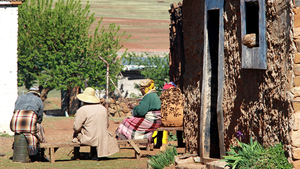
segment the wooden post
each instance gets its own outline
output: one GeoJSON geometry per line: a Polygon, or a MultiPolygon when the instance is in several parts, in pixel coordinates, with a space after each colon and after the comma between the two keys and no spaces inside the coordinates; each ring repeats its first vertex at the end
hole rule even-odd
{"type": "Polygon", "coordinates": [[[54,147],[49,148],[50,150],[50,161],[51,163],[55,163],[54,152],[54,147]]]}

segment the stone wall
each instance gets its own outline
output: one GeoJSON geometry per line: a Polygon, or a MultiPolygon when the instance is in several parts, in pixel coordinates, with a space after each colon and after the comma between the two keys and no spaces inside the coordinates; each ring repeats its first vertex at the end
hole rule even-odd
{"type": "Polygon", "coordinates": [[[169,63],[169,67],[171,71],[169,72],[170,80],[170,81],[174,82],[182,91],[184,80],[183,82],[183,77],[185,66],[184,68],[185,63],[184,58],[183,35],[182,22],[182,3],[180,2],[178,3],[174,3],[170,5],[171,9],[169,10],[170,16],[170,29],[169,27],[170,32],[169,36],[170,40],[170,44],[169,63]]]}
{"type": "Polygon", "coordinates": [[[10,130],[9,126],[10,120],[12,116],[14,108],[14,104],[17,98],[17,46],[18,24],[18,7],[14,5],[7,1],[3,2],[0,1],[0,60],[1,58],[0,67],[0,92],[1,96],[0,105],[0,134],[3,133],[14,134],[10,130]]]}
{"type": "Polygon", "coordinates": [[[293,164],[295,168],[300,168],[300,7],[298,6],[293,9],[294,14],[294,41],[297,49],[295,53],[294,64],[293,63],[294,69],[293,87],[291,90],[294,96],[293,103],[294,112],[293,115],[294,123],[292,133],[292,141],[293,151],[292,155],[293,159],[293,164]]]}

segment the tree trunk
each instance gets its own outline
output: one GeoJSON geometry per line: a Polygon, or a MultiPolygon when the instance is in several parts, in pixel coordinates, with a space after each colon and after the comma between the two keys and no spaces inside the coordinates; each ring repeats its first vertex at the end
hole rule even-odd
{"type": "Polygon", "coordinates": [[[78,100],[76,96],[77,96],[78,93],[79,95],[79,88],[80,90],[79,86],[76,86],[70,89],[69,107],[69,115],[75,115],[76,112],[80,105],[80,101],[78,100]]]}
{"type": "Polygon", "coordinates": [[[66,111],[69,115],[69,105],[70,99],[69,101],[70,95],[70,89],[66,89],[68,90],[61,90],[61,110],[62,114],[65,114],[66,111]]]}
{"type": "Polygon", "coordinates": [[[41,94],[41,96],[40,97],[43,102],[44,102],[45,99],[46,101],[48,93],[53,89],[46,87],[48,88],[43,88],[41,94]]]}

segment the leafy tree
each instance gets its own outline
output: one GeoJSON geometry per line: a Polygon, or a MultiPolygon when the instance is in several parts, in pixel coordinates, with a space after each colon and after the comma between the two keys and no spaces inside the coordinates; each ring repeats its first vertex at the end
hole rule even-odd
{"type": "Polygon", "coordinates": [[[145,78],[153,79],[155,83],[156,91],[157,89],[159,96],[165,83],[169,81],[169,57],[167,53],[166,55],[162,57],[155,55],[150,56],[148,53],[143,53],[139,55],[135,53],[129,53],[125,56],[123,56],[123,65],[137,65],[139,66],[141,70],[141,74],[145,76],[145,78]]]}
{"type": "Polygon", "coordinates": [[[90,32],[92,23],[96,20],[94,14],[90,15],[89,6],[88,2],[83,9],[80,1],[72,0],[58,0],[54,5],[53,0],[27,0],[19,8],[19,24],[18,47],[18,86],[24,85],[28,88],[36,83],[43,86],[42,99],[46,99],[49,91],[53,89],[65,89],[76,86],[83,87],[85,82],[87,81],[88,86],[102,89],[106,83],[106,65],[98,56],[104,58],[110,65],[110,76],[116,83],[116,75],[120,72],[122,67],[116,53],[122,47],[121,43],[126,39],[123,38],[126,33],[118,34],[119,27],[111,23],[108,28],[100,27],[102,19],[98,22],[97,28],[90,32]]]}

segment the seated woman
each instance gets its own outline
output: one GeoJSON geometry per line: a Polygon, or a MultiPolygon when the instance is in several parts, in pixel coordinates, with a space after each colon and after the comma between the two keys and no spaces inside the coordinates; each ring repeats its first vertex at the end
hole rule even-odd
{"type": "Polygon", "coordinates": [[[144,97],[142,99],[139,103],[139,105],[129,104],[128,107],[132,109],[132,113],[133,117],[129,117],[124,119],[122,123],[116,131],[116,135],[118,139],[148,139],[150,143],[152,140],[152,135],[155,130],[161,125],[161,111],[160,113],[161,105],[161,101],[156,93],[154,85],[154,81],[150,79],[147,79],[140,82],[140,88],[141,92],[144,97]]]}

